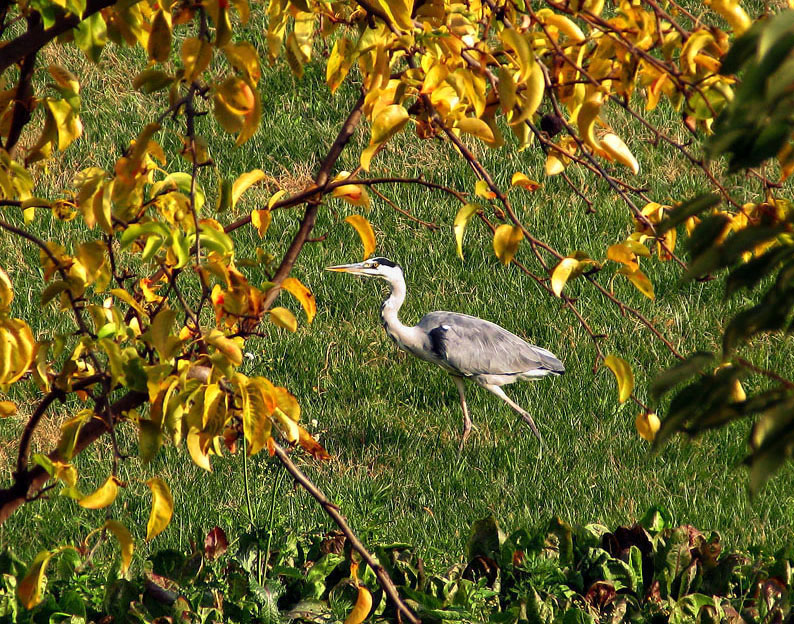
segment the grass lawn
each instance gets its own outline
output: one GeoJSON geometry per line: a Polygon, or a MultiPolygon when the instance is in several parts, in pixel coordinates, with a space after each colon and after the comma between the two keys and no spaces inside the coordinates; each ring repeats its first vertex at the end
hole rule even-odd
{"type": "MultiPolygon", "coordinates": [[[[557,354],[567,367],[566,376],[506,387],[506,392],[533,415],[549,447],[541,456],[537,441],[509,406],[472,384],[467,395],[475,428],[463,453],[457,453],[462,420],[455,386],[445,373],[398,351],[380,327],[379,304],[388,293],[382,283],[322,271],[325,266],[360,260],[361,244],[344,217],[356,211],[334,199],[322,206],[314,234],[325,240],[307,245],[294,272],[317,296],[318,314],[311,327],[288,294],[278,302],[293,309],[302,321],[294,335],[267,324],[265,337],[249,341],[245,373],[264,375],[298,396],[306,425],[334,456],[328,463],[299,460],[306,472],[337,503],[365,542],[411,542],[431,561],[446,565],[459,559],[472,522],[493,513],[507,530],[546,523],[554,515],[575,523],[600,522],[611,526],[636,521],[654,503],[671,511],[675,521],[718,530],[734,545],[761,544],[773,547],[790,541],[794,516],[794,468],[786,466],[754,501],[747,498],[744,458],[749,422],[689,442],[677,439],[653,456],[634,430],[635,406],[618,404],[614,378],[606,369],[593,374],[595,349],[573,315],[517,269],[497,263],[489,230],[474,220],[466,231],[464,262],[456,256],[451,224],[459,206],[447,196],[417,187],[380,188],[399,207],[439,227],[435,231],[405,217],[375,195],[368,217],[377,231],[378,251],[405,267],[409,295],[401,317],[413,324],[428,310],[453,310],[486,318],[557,354]]],[[[330,98],[319,65],[310,66],[303,81],[295,81],[285,63],[263,68],[261,92],[265,114],[262,129],[240,149],[206,119],[199,125],[221,174],[230,178],[253,168],[261,168],[288,190],[298,190],[311,178],[356,94],[351,84],[330,98]]],[[[149,501],[144,480],[157,473],[170,483],[177,507],[173,523],[150,547],[187,547],[189,540],[219,524],[232,538],[248,528],[241,455],[213,459],[213,474],[201,472],[182,449],[166,448],[148,467],[139,465],[134,432],[129,428],[120,434],[121,449],[134,457],[122,463],[120,476],[129,486],[112,508],[114,516],[132,529],[142,553],[149,501]]],[[[565,253],[581,249],[602,260],[607,246],[634,230],[629,210],[604,184],[573,168],[569,174],[595,204],[592,215],[561,179],[543,177],[543,154],[535,145],[520,153],[511,147],[493,151],[473,146],[503,189],[517,170],[544,183],[534,194],[514,189],[510,196],[530,232],[565,253]]],[[[57,61],[75,72],[82,80],[85,135],[37,178],[38,194],[51,197],[78,170],[91,165],[110,168],[127,141],[155,117],[164,99],[135,93],[130,86],[131,67],[144,67],[143,54],[108,46],[98,67],[89,65],[75,51],[53,50],[41,65],[57,61]]],[[[657,291],[655,302],[644,297],[622,278],[613,281],[614,292],[661,328],[681,352],[718,348],[719,332],[730,315],[749,301],[744,294],[723,305],[720,281],[681,284],[681,270],[672,263],[642,262],[657,291]]],[[[595,332],[607,334],[604,350],[625,357],[635,369],[638,396],[647,401],[646,386],[658,370],[674,363],[671,355],[644,327],[619,311],[582,280],[567,285],[595,332]]],[[[28,561],[39,550],[81,538],[104,519],[104,511],[82,511],[73,501],[57,498],[27,505],[0,528],[0,547],[10,543],[28,561]]],[[[264,452],[249,461],[250,493],[257,526],[266,526],[273,502],[276,526],[305,532],[333,527],[305,492],[294,489],[264,452]]],[[[636,182],[662,203],[685,199],[709,188],[676,152],[649,144],[650,137],[612,109],[609,119],[642,163],[636,182]]],[[[418,140],[407,131],[374,160],[373,173],[426,178],[473,194],[475,177],[446,144],[418,140]]],[[[38,337],[67,329],[68,320],[37,302],[41,284],[37,251],[6,235],[0,246],[0,263],[16,283],[14,315],[28,319],[38,337]]],[[[235,232],[238,258],[253,258],[257,245],[279,258],[297,226],[302,210],[278,212],[263,242],[251,227],[235,232]]],[[[21,402],[20,415],[0,421],[0,484],[10,482],[17,438],[37,397],[32,383],[11,395],[21,402]]],[[[790,378],[794,373],[791,339],[771,337],[756,342],[746,351],[754,362],[790,378]]],[[[110,473],[110,446],[100,442],[76,459],[87,492],[110,473]]],[[[34,231],[67,246],[86,234],[40,211],[34,231]]],[[[57,405],[41,428],[35,448],[48,451],[57,439],[57,425],[81,406],[57,405]]],[[[225,223],[264,203],[275,187],[249,190],[234,213],[216,216],[225,223]]],[[[352,171],[369,132],[361,128],[339,165],[352,171]]],[[[169,171],[180,168],[173,134],[163,131],[158,138],[170,151],[169,171]]],[[[662,106],[652,120],[676,132],[676,115],[662,106]]],[[[248,28],[263,51],[263,17],[255,15],[248,28]]],[[[215,173],[205,169],[201,182],[214,206],[215,173]]],[[[536,272],[542,271],[525,243],[517,257],[536,272]]],[[[262,267],[245,268],[253,284],[268,279],[262,267]]],[[[616,267],[608,263],[597,279],[607,286],[616,267]]],[[[763,381],[748,380],[748,393],[763,381]]],[[[754,184],[737,177],[731,185],[754,184]]]]}

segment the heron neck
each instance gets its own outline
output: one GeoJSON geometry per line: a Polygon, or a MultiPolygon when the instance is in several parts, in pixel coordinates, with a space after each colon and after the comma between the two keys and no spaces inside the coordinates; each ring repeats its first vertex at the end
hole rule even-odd
{"type": "Polygon", "coordinates": [[[391,286],[391,292],[389,297],[384,301],[381,311],[381,315],[386,331],[396,339],[405,335],[409,328],[402,323],[398,317],[398,313],[405,300],[406,294],[406,287],[404,279],[400,278],[390,282],[391,286]]]}

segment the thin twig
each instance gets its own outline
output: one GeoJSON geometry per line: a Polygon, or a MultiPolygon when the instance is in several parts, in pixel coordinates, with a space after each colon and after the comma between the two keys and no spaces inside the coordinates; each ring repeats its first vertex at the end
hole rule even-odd
{"type": "Polygon", "coordinates": [[[412,624],[420,624],[420,620],[408,607],[400,597],[397,589],[386,571],[369,552],[354,533],[338,509],[312,481],[293,463],[285,450],[278,444],[274,443],[275,454],[289,473],[320,505],[323,509],[333,520],[349,541],[353,549],[360,554],[363,559],[376,575],[382,588],[395,605],[399,612],[412,624]]]}

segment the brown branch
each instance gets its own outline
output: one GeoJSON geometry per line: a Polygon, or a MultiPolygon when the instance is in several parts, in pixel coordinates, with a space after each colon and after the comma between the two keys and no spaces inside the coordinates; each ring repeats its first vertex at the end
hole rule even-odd
{"type": "MultiPolygon", "coordinates": [[[[310,199],[297,233],[295,235],[272,279],[274,286],[268,290],[263,303],[263,309],[267,310],[274,302],[280,291],[280,285],[290,272],[314,226],[319,206],[319,196],[310,199]]],[[[362,92],[342,126],[336,138],[324,160],[315,178],[316,195],[322,195],[328,192],[327,188],[329,184],[331,170],[349,141],[362,116],[365,94],[362,92]]]]}
{"type": "Polygon", "coordinates": [[[367,550],[352,530],[344,517],[340,514],[337,506],[333,504],[317,486],[293,463],[288,455],[280,445],[274,443],[275,454],[289,473],[320,505],[331,518],[343,533],[355,551],[359,553],[363,559],[376,575],[380,584],[384,591],[394,604],[398,611],[405,619],[413,624],[420,624],[421,620],[412,612],[400,597],[397,589],[386,571],[367,550]]]}
{"type": "Polygon", "coordinates": [[[47,29],[43,29],[41,23],[30,29],[24,34],[11,41],[2,48],[3,52],[0,56],[0,75],[12,65],[33,54],[58,36],[76,27],[84,20],[103,9],[114,5],[118,0],[88,0],[81,18],[75,15],[62,16],[56,19],[54,24],[47,29]]]}
{"type": "Polygon", "coordinates": [[[756,365],[743,358],[737,358],[736,362],[740,365],[756,373],[767,377],[779,383],[789,390],[794,390],[794,382],[787,379],[772,371],[756,365]]]}
{"type": "MultiPolygon", "coordinates": [[[[5,149],[13,159],[15,150],[23,128],[30,121],[31,115],[32,98],[31,81],[35,64],[37,51],[33,51],[22,60],[19,78],[15,95],[11,123],[8,136],[6,140],[5,149]]],[[[37,13],[33,13],[28,21],[29,29],[35,29],[41,21],[37,13]]]]}
{"type": "MultiPolygon", "coordinates": [[[[17,461],[16,475],[24,473],[27,468],[29,451],[33,434],[41,419],[44,415],[51,404],[57,400],[61,400],[66,397],[66,392],[58,388],[54,388],[40,401],[27,423],[20,438],[17,461]]],[[[73,384],[71,389],[74,391],[82,390],[102,380],[103,375],[93,375],[73,384]]]]}
{"type": "MultiPolygon", "coordinates": [[[[50,478],[49,474],[40,466],[36,466],[16,475],[13,484],[8,488],[0,490],[0,525],[17,509],[26,503],[27,499],[32,496],[45,485],[50,478]]],[[[108,425],[104,418],[93,418],[82,427],[74,448],[74,454],[78,454],[104,434],[108,432],[108,425]]],[[[142,405],[148,401],[148,394],[135,391],[131,391],[111,405],[111,410],[114,420],[119,420],[123,414],[142,405]]],[[[50,459],[61,460],[56,450],[49,454],[50,459]]]]}

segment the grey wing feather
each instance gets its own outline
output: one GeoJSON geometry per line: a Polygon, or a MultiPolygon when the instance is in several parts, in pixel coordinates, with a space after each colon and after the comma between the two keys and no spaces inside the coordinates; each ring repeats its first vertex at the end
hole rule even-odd
{"type": "Polygon", "coordinates": [[[473,316],[450,312],[440,311],[426,314],[417,325],[428,337],[428,347],[445,366],[464,375],[510,375],[543,370],[560,374],[564,372],[564,366],[557,357],[547,350],[530,344],[496,324],[473,316]]]}

